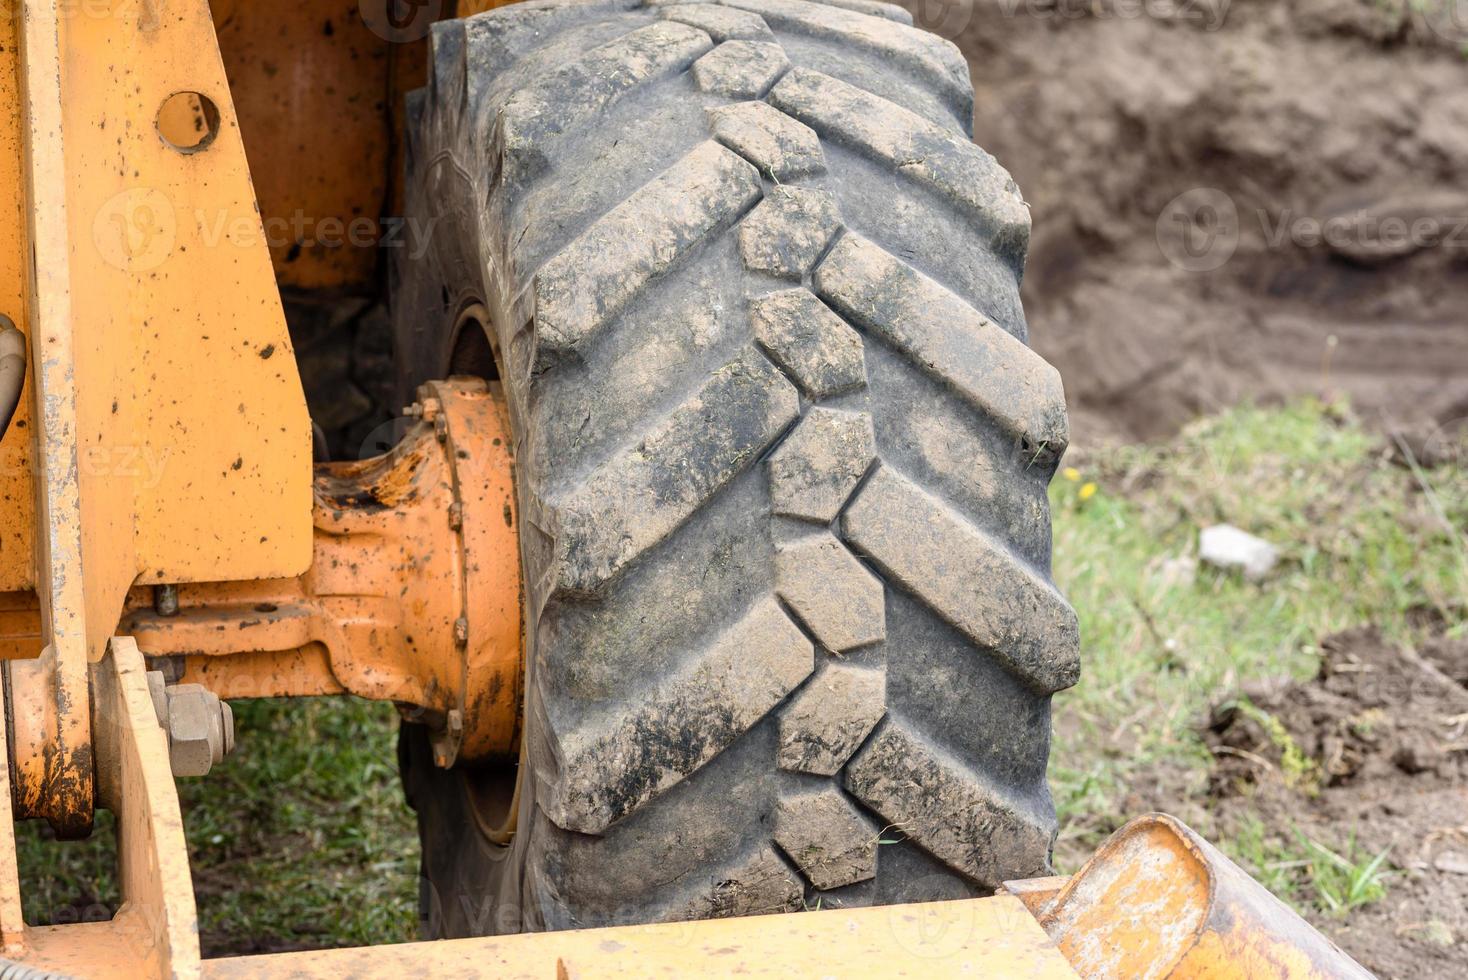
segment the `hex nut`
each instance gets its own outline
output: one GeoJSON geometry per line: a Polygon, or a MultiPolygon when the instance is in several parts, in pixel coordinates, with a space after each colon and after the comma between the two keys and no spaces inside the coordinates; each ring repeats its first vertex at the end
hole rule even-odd
{"type": "Polygon", "coordinates": [[[176,777],[203,776],[233,748],[233,721],[231,709],[212,692],[199,684],[177,684],[165,688],[166,708],[165,730],[168,737],[171,768],[176,777]]]}

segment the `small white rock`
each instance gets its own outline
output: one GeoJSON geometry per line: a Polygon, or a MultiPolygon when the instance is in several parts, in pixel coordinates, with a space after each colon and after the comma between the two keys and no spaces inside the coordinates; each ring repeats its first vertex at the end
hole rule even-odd
{"type": "Polygon", "coordinates": [[[1201,529],[1198,556],[1206,563],[1225,569],[1241,569],[1245,578],[1251,581],[1258,581],[1267,575],[1275,566],[1279,557],[1279,550],[1268,542],[1231,525],[1223,524],[1201,529]]]}

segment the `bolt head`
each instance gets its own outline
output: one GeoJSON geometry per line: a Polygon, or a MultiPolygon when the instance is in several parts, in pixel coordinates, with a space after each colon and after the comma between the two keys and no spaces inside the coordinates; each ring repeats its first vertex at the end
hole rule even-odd
{"type": "Polygon", "coordinates": [[[171,768],[175,776],[202,776],[208,773],[212,765],[220,761],[233,744],[233,728],[232,713],[214,693],[197,684],[175,684],[164,689],[167,710],[165,727],[168,737],[171,768]]]}
{"type": "Polygon", "coordinates": [[[455,502],[449,506],[448,517],[449,527],[454,530],[458,530],[462,528],[463,522],[463,507],[461,503],[455,502]]]}
{"type": "Polygon", "coordinates": [[[453,628],[453,634],[457,646],[462,647],[467,645],[468,639],[468,623],[466,617],[459,617],[454,621],[453,628]]]}

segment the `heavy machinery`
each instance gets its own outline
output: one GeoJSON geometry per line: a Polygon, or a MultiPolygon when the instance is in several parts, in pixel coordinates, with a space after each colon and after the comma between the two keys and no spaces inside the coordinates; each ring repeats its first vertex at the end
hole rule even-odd
{"type": "Polygon", "coordinates": [[[96,976],[431,972],[573,976],[769,972],[1134,976],[1355,975],[1359,968],[1187,829],[1162,815],[1135,821],[1071,879],[1049,877],[1055,819],[1045,782],[1051,694],[1077,681],[1077,622],[1049,580],[1048,485],[1068,438],[1059,377],[1027,347],[1018,291],[1030,217],[1008,174],[970,141],[972,89],[958,51],[874,0],[527,1],[510,7],[165,0],[23,1],[0,19],[0,179],[12,188],[0,231],[0,407],[14,407],[0,450],[5,739],[0,780],[0,939],[14,970],[96,976]],[[202,962],[174,775],[203,775],[234,741],[229,698],[344,694],[394,702],[404,717],[400,764],[422,831],[424,928],[453,942],[202,962]],[[403,437],[371,458],[320,461],[283,306],[387,295],[403,437]],[[33,928],[21,920],[12,819],[46,819],[61,838],[87,835],[98,806],[117,813],[123,905],[109,921],[33,928]],[[883,827],[899,827],[905,843],[877,850],[883,827]]]}

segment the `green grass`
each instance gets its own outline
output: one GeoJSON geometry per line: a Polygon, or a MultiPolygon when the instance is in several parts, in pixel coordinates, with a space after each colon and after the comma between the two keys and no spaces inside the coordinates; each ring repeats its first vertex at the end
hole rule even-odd
{"type": "Polygon", "coordinates": [[[1358,908],[1385,897],[1390,871],[1386,864],[1389,851],[1383,850],[1371,855],[1362,851],[1352,831],[1340,851],[1334,850],[1296,828],[1291,828],[1288,836],[1272,832],[1255,816],[1245,820],[1235,835],[1222,841],[1224,847],[1273,893],[1301,905],[1309,905],[1329,916],[1341,918],[1358,908]]]}
{"type": "Polygon", "coordinates": [[[1054,577],[1080,614],[1084,676],[1078,686],[1055,699],[1057,726],[1050,773],[1063,828],[1058,857],[1064,871],[1121,822],[1130,778],[1164,757],[1204,775],[1208,758],[1193,729],[1210,705],[1251,679],[1312,674],[1320,639],[1340,629],[1375,622],[1392,639],[1413,643],[1432,613],[1451,621],[1468,594],[1468,565],[1460,529],[1468,525],[1468,473],[1456,466],[1424,472],[1391,464],[1384,442],[1337,408],[1308,400],[1282,409],[1244,407],[1196,423],[1168,445],[1075,454],[1052,488],[1055,531],[1054,577]],[[1273,574],[1259,585],[1207,567],[1186,570],[1202,526],[1229,522],[1279,545],[1284,556],[1273,574]]]}
{"type": "MultiPolygon", "coordinates": [[[[393,942],[416,938],[417,840],[415,822],[403,799],[396,767],[396,713],[392,706],[347,698],[324,700],[262,700],[234,702],[238,750],[203,779],[178,781],[206,954],[393,942]]],[[[22,879],[28,922],[71,921],[99,913],[117,899],[113,870],[115,844],[110,813],[99,815],[100,832],[88,841],[58,844],[35,822],[19,825],[22,879]]]]}

